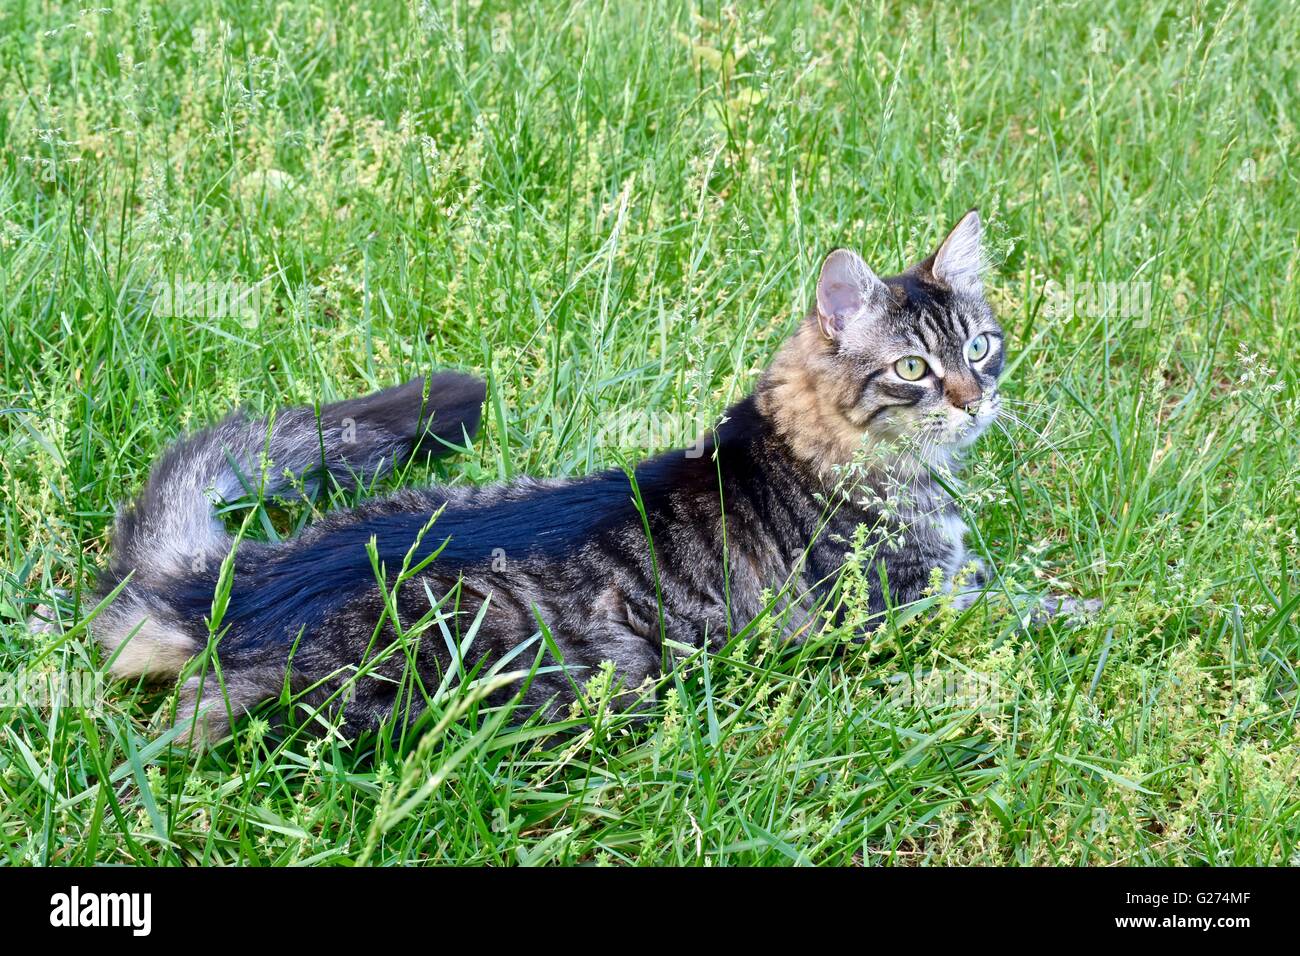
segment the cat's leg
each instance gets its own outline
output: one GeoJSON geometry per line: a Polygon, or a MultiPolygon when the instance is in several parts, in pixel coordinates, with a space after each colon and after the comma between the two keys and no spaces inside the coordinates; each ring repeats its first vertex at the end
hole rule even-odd
{"type": "Polygon", "coordinates": [[[283,680],[283,669],[256,669],[223,671],[220,678],[213,672],[188,678],[179,689],[174,725],[182,730],[177,742],[201,747],[219,741],[230,735],[232,722],[247,714],[255,705],[278,696],[283,680]]]}
{"type": "MultiPolygon", "coordinates": [[[[678,645],[699,646],[699,629],[654,603],[633,600],[619,587],[609,587],[598,596],[584,625],[571,620],[567,633],[558,631],[554,635],[575,684],[581,688],[599,674],[600,668],[608,662],[613,668],[613,691],[609,699],[616,710],[625,710],[644,707],[656,698],[655,685],[664,670],[660,636],[678,645]]],[[[725,633],[725,627],[720,627],[719,638],[725,633]]],[[[670,658],[680,652],[670,650],[670,658]]]]}
{"type": "Polygon", "coordinates": [[[60,609],[62,604],[70,599],[70,593],[65,589],[56,589],[50,592],[48,603],[42,603],[36,606],[29,617],[27,623],[30,632],[34,634],[56,634],[63,633],[65,623],[71,623],[72,613],[61,614],[60,609]]]}
{"type": "MultiPolygon", "coordinates": [[[[1055,619],[1076,623],[1086,616],[1100,612],[1104,603],[1099,599],[1087,599],[1055,594],[1037,595],[1024,593],[1012,595],[1011,602],[1023,628],[1027,629],[1040,627],[1055,619]]],[[[990,592],[991,576],[982,560],[977,558],[969,560],[966,567],[948,583],[952,593],[951,606],[959,612],[969,608],[988,592],[995,596],[1000,593],[995,589],[990,592]]]]}
{"type": "Polygon", "coordinates": [[[1038,627],[1056,619],[1076,622],[1087,616],[1099,613],[1103,608],[1103,602],[1099,599],[1076,598],[1071,596],[1052,594],[1031,599],[1021,613],[1021,621],[1032,627],[1038,627]]]}
{"type": "MultiPolygon", "coordinates": [[[[1021,592],[1008,596],[1011,609],[1017,619],[1020,630],[1026,632],[1042,627],[1054,621],[1072,627],[1081,624],[1087,617],[1098,614],[1105,606],[1100,599],[1089,599],[1053,594],[1044,595],[1021,592]]],[[[988,597],[995,602],[1008,597],[997,590],[991,590],[988,597]]],[[[976,593],[970,603],[978,598],[976,593]]]]}
{"type": "Polygon", "coordinates": [[[966,563],[948,582],[949,592],[952,596],[951,605],[957,612],[965,611],[983,596],[989,585],[990,577],[983,560],[972,556],[966,563]]]}

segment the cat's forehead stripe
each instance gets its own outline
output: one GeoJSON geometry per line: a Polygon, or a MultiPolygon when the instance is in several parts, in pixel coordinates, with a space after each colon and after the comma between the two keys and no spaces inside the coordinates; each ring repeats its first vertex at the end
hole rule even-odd
{"type": "Polygon", "coordinates": [[[971,330],[966,320],[963,310],[956,309],[951,313],[955,324],[960,324],[962,337],[968,339],[971,335],[971,330]]]}
{"type": "Polygon", "coordinates": [[[929,351],[934,351],[934,345],[932,335],[933,331],[927,323],[925,313],[920,313],[917,317],[916,327],[917,327],[920,337],[924,343],[924,347],[929,351]]]}

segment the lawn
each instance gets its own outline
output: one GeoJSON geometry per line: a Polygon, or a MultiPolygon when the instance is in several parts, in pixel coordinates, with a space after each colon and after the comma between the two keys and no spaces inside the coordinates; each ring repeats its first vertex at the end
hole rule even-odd
{"type": "MultiPolygon", "coordinates": [[[[583,2],[117,2],[109,11],[67,3],[7,0],[0,14],[0,859],[9,863],[946,864],[1283,864],[1300,862],[1298,422],[1300,10],[1291,2],[982,4],[583,2]],[[820,255],[847,244],[886,274],[924,257],[969,206],[981,208],[993,261],[989,293],[1007,331],[1009,416],[970,459],[964,495],[976,546],[1008,589],[1105,599],[1095,618],[1025,632],[999,607],[899,609],[862,644],[829,621],[798,648],[782,646],[762,619],[713,657],[694,656],[666,680],[648,719],[616,715],[595,683],[566,730],[507,720],[477,703],[474,687],[448,686],[423,734],[354,741],[295,731],[273,706],[240,723],[234,738],[201,754],[174,746],[166,717],[170,688],[104,682],[99,655],[72,609],[105,557],[112,517],[171,440],[239,405],[259,410],[360,394],[438,367],[476,371],[491,383],[484,426],[470,451],[387,481],[491,482],[517,475],[574,476],[693,438],[748,388],[808,305],[820,255]],[[54,599],[70,620],[64,634],[29,634],[27,615],[54,599]],[[196,288],[246,291],[245,308],[195,308],[196,288]]],[[[313,515],[244,501],[229,511],[263,537],[287,534],[313,515]]],[[[867,572],[847,541],[846,598],[867,572]]]]}

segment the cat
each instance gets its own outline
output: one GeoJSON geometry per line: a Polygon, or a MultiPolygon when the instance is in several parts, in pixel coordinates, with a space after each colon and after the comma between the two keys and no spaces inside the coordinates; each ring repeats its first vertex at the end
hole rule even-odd
{"type": "MultiPolygon", "coordinates": [[[[985,261],[980,215],[973,209],[960,220],[932,255],[897,275],[881,278],[853,250],[833,250],[822,263],[811,309],[747,397],[730,407],[698,449],[663,453],[635,466],[568,480],[521,479],[498,486],[409,488],[323,517],[294,538],[272,544],[243,539],[230,560],[231,581],[211,667],[182,683],[177,718],[199,741],[222,737],[231,719],[288,689],[314,706],[337,706],[343,732],[354,734],[418,715],[425,699],[403,676],[412,666],[425,688],[436,688],[450,667],[509,662],[512,671],[536,671],[494,692],[498,703],[518,693],[524,710],[562,717],[583,683],[612,665],[616,707],[632,707],[647,699],[677,648],[718,648],[778,598],[786,635],[801,639],[831,589],[855,530],[864,524],[877,548],[869,613],[927,594],[936,568],[964,605],[987,583],[982,563],[968,553],[960,511],[941,479],[999,413],[998,379],[1004,364],[1004,333],[983,293],[985,261]],[[400,568],[417,569],[396,591],[396,616],[408,628],[438,603],[473,640],[459,663],[436,626],[401,648],[390,621],[377,630],[386,606],[367,547],[371,540],[390,589],[400,568]]],[[[345,487],[375,479],[416,454],[437,455],[474,436],[486,389],[474,376],[445,372],[362,398],[281,412],[270,423],[235,415],[174,445],[158,462],[138,499],[117,518],[110,562],[98,585],[99,600],[121,589],[90,626],[117,678],[174,679],[208,644],[213,598],[232,541],[212,502],[238,498],[268,458],[266,496],[311,492],[327,478],[345,487]]]]}

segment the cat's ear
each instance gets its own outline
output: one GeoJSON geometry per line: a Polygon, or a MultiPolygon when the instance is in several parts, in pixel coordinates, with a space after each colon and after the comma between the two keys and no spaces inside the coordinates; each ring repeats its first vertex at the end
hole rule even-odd
{"type": "Polygon", "coordinates": [[[822,265],[816,289],[816,311],[820,330],[827,339],[835,341],[849,324],[868,315],[877,305],[877,298],[885,293],[885,286],[857,253],[847,249],[836,249],[827,256],[822,265]]]}
{"type": "Polygon", "coordinates": [[[966,213],[952,230],[934,255],[931,271],[934,278],[958,292],[978,293],[982,292],[982,276],[987,267],[987,259],[984,252],[982,238],[982,224],[977,210],[973,209],[966,213]]]}

